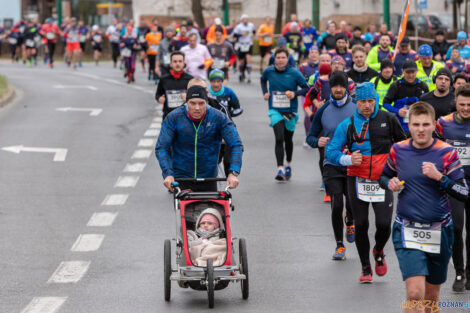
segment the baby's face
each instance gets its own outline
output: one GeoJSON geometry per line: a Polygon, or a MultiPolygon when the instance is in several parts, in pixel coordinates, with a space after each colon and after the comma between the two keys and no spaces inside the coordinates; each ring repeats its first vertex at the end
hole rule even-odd
{"type": "Polygon", "coordinates": [[[211,232],[215,230],[215,224],[209,221],[202,221],[199,225],[199,227],[206,231],[211,232]]]}

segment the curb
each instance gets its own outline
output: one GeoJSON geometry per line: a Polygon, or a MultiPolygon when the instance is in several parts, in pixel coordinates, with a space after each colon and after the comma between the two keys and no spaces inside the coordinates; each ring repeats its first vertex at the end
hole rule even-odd
{"type": "Polygon", "coordinates": [[[0,108],[5,106],[14,98],[15,94],[15,90],[12,85],[8,85],[6,94],[1,98],[0,99],[0,108]]]}

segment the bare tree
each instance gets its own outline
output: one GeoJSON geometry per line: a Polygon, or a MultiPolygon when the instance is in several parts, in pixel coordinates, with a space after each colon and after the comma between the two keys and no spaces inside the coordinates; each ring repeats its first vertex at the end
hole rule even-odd
{"type": "Polygon", "coordinates": [[[205,24],[204,20],[203,11],[202,0],[191,0],[192,2],[192,11],[194,18],[195,21],[198,25],[200,29],[201,29],[205,28],[205,24]]]}
{"type": "Polygon", "coordinates": [[[285,16],[286,22],[290,22],[290,18],[291,14],[297,14],[297,0],[286,0],[285,16]]]}
{"type": "Polygon", "coordinates": [[[283,6],[283,0],[277,0],[277,7],[275,25],[275,33],[279,34],[282,30],[282,24],[283,6]]]}

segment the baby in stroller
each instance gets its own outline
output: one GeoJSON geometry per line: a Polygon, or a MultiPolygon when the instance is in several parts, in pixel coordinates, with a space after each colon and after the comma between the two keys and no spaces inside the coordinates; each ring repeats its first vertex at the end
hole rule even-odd
{"type": "Polygon", "coordinates": [[[224,264],[226,258],[227,246],[226,239],[224,235],[225,229],[222,217],[216,208],[207,208],[200,214],[196,222],[196,231],[188,230],[187,233],[187,237],[188,241],[190,258],[194,265],[199,266],[207,266],[207,259],[213,259],[213,266],[219,266],[224,264]]]}

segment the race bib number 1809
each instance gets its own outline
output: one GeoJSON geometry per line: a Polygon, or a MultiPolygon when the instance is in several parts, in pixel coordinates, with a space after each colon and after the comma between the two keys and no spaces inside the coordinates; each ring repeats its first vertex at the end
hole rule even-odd
{"type": "Polygon", "coordinates": [[[378,181],[374,180],[366,179],[359,177],[357,177],[356,184],[357,197],[361,200],[367,202],[385,202],[385,190],[380,187],[378,181]]]}

